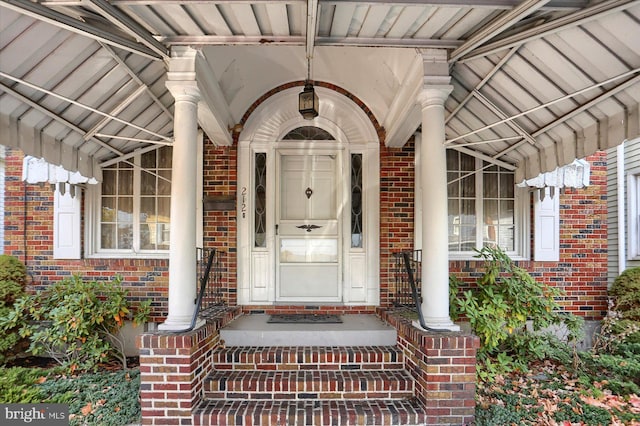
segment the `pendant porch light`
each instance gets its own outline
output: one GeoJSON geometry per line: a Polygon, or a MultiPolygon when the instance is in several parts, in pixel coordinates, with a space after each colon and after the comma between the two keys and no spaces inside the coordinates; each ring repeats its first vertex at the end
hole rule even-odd
{"type": "Polygon", "coordinates": [[[310,79],[310,58],[307,58],[308,63],[307,74],[307,79],[306,79],[303,91],[299,95],[299,111],[303,118],[309,120],[313,119],[319,115],[318,111],[319,109],[319,100],[310,79]]]}

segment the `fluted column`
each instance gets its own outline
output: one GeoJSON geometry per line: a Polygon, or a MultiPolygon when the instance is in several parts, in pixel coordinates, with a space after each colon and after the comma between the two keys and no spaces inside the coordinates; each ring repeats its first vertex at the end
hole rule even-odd
{"type": "Polygon", "coordinates": [[[422,133],[420,141],[422,196],[422,289],[423,300],[422,309],[426,326],[430,328],[459,331],[459,327],[452,322],[449,313],[449,268],[448,245],[448,208],[445,136],[445,125],[444,104],[453,87],[448,84],[432,84],[426,83],[417,98],[422,111],[422,133]]]}
{"type": "Polygon", "coordinates": [[[197,287],[196,252],[196,211],[197,145],[198,135],[197,106],[200,99],[200,92],[194,80],[167,81],[167,87],[175,98],[174,113],[174,138],[172,164],[171,193],[171,207],[169,267],[168,316],[159,329],[163,330],[181,330],[189,327],[194,312],[197,287]]]}

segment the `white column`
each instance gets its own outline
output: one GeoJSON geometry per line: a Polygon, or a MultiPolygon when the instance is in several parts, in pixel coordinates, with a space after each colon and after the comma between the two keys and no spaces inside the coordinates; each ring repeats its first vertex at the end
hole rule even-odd
{"type": "Polygon", "coordinates": [[[423,217],[422,236],[422,293],[423,299],[422,310],[426,326],[433,329],[459,331],[460,327],[452,322],[449,313],[449,268],[448,245],[448,208],[445,133],[444,103],[453,88],[447,84],[425,84],[418,98],[422,111],[422,135],[420,142],[422,193],[422,213],[423,217]]]}
{"type": "Polygon", "coordinates": [[[196,251],[196,207],[198,130],[197,113],[197,105],[200,98],[200,92],[195,81],[167,81],[167,87],[175,98],[174,113],[174,138],[172,163],[171,196],[171,207],[169,269],[168,318],[158,327],[162,330],[182,330],[189,327],[194,313],[197,290],[196,251]]]}

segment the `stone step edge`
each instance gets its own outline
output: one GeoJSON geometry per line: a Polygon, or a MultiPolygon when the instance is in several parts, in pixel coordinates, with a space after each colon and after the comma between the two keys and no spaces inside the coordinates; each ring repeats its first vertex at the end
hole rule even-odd
{"type": "Polygon", "coordinates": [[[255,425],[334,425],[351,426],[372,425],[376,426],[417,425],[425,424],[427,417],[425,411],[412,398],[402,400],[312,400],[245,401],[203,401],[193,412],[192,417],[194,426],[216,425],[221,426],[232,425],[236,426],[255,425]]]}
{"type": "Polygon", "coordinates": [[[220,399],[224,398],[233,399],[309,399],[313,398],[326,399],[353,398],[401,398],[412,397],[414,393],[414,379],[404,370],[392,370],[390,371],[335,371],[321,372],[293,371],[276,372],[252,371],[235,371],[227,372],[215,371],[206,378],[204,384],[205,397],[220,399]]]}
{"type": "Polygon", "coordinates": [[[244,370],[248,369],[265,370],[296,370],[383,369],[394,369],[403,368],[404,355],[397,346],[385,346],[379,347],[371,346],[357,347],[224,347],[216,348],[212,355],[212,361],[214,368],[222,370],[244,370]]]}

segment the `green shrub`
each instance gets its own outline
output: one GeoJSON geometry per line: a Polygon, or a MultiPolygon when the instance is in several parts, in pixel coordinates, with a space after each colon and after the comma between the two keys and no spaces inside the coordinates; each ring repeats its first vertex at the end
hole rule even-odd
{"type": "MultiPolygon", "coordinates": [[[[6,255],[0,255],[0,317],[6,316],[12,309],[15,301],[25,294],[26,280],[26,268],[24,264],[14,257],[6,255]]],[[[18,333],[18,326],[7,329],[0,329],[0,365],[14,358],[19,350],[20,337],[18,333]]]]}
{"type": "Polygon", "coordinates": [[[0,320],[0,326],[6,328],[21,326],[20,333],[23,337],[28,337],[31,343],[29,350],[33,355],[46,354],[71,371],[92,369],[110,356],[116,356],[126,369],[126,359],[119,332],[126,318],[132,318],[137,322],[144,321],[149,311],[150,302],[141,303],[135,316],[131,315],[129,303],[126,298],[126,292],[120,285],[121,279],[117,276],[114,282],[96,281],[87,282],[75,275],[51,285],[46,291],[26,296],[16,301],[14,308],[4,319],[0,320]]]}
{"type": "Polygon", "coordinates": [[[618,276],[614,281],[608,293],[612,298],[613,304],[612,309],[619,312],[624,319],[640,322],[640,267],[636,267],[627,269],[618,276]]]}
{"type": "Polygon", "coordinates": [[[473,330],[481,339],[481,347],[478,353],[478,357],[486,368],[478,370],[481,378],[518,368],[524,370],[531,359],[542,359],[546,356],[549,345],[550,334],[540,332],[553,325],[560,326],[566,329],[567,339],[571,341],[579,337],[582,329],[579,317],[562,312],[556,299],[562,296],[561,290],[538,282],[524,269],[519,267],[499,248],[485,247],[476,256],[485,261],[485,273],[478,281],[476,289],[465,292],[463,297],[452,299],[455,305],[454,312],[459,312],[467,317],[473,330]],[[532,330],[526,329],[530,323],[532,330]]]}
{"type": "Polygon", "coordinates": [[[597,343],[598,349],[609,350],[622,342],[640,344],[640,267],[636,267],[627,269],[615,279],[609,291],[609,295],[611,300],[611,308],[608,315],[603,321],[600,335],[597,343]]]}

